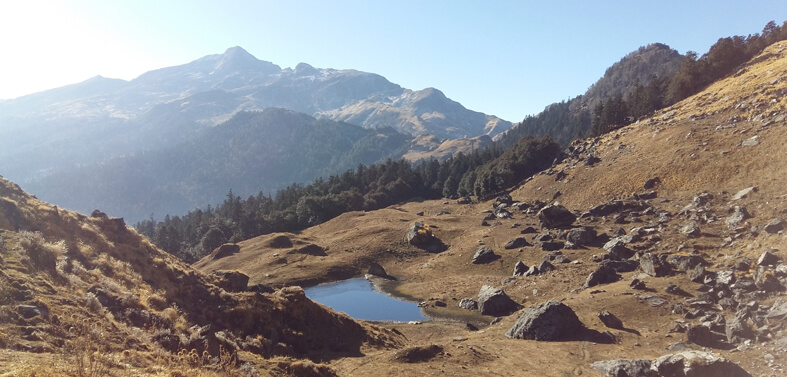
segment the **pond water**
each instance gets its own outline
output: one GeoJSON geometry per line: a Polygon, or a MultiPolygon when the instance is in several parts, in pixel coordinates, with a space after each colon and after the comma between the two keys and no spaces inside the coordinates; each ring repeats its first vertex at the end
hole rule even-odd
{"type": "Polygon", "coordinates": [[[417,303],[404,301],[374,290],[371,282],[365,279],[352,279],[343,281],[304,288],[306,296],[315,301],[330,307],[336,311],[343,312],[356,319],[375,321],[393,321],[404,322],[429,320],[422,313],[417,303]]]}

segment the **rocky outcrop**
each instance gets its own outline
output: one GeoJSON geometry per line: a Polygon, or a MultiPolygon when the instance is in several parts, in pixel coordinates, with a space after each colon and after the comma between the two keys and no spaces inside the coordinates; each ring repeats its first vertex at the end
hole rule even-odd
{"type": "Polygon", "coordinates": [[[566,227],[570,226],[576,220],[576,216],[570,211],[564,207],[559,205],[548,205],[540,210],[538,213],[538,217],[542,227],[550,229],[566,227]]]}
{"type": "Polygon", "coordinates": [[[510,338],[535,340],[542,341],[550,341],[567,340],[577,336],[584,326],[571,308],[558,301],[549,301],[541,305],[528,308],[519,318],[514,325],[506,332],[506,336],[510,338]]]}
{"type": "Polygon", "coordinates": [[[499,258],[499,256],[492,251],[489,247],[479,247],[471,260],[473,264],[483,264],[491,262],[499,258]]]}
{"type": "Polygon", "coordinates": [[[502,290],[488,285],[484,285],[479,292],[478,297],[478,304],[481,314],[493,316],[503,316],[511,314],[520,308],[520,305],[515,302],[502,290]]]}
{"type": "Polygon", "coordinates": [[[619,359],[599,361],[591,363],[591,367],[607,376],[614,377],[751,377],[751,375],[738,365],[726,359],[718,357],[706,352],[694,351],[686,351],[660,357],[655,360],[640,359],[628,360],[619,359]]]}

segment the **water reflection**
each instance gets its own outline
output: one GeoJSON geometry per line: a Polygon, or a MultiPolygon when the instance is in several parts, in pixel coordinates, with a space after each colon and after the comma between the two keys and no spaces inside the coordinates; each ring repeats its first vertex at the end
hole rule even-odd
{"type": "Polygon", "coordinates": [[[343,281],[315,286],[304,289],[306,296],[315,301],[330,307],[339,312],[344,312],[350,316],[357,319],[375,321],[395,321],[404,322],[429,320],[423,314],[415,302],[402,301],[386,294],[375,291],[370,281],[363,279],[351,279],[343,281]]]}

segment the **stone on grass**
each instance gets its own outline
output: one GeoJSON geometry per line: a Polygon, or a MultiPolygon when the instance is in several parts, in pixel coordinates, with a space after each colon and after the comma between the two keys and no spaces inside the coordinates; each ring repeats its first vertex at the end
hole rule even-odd
{"type": "Polygon", "coordinates": [[[558,301],[549,301],[541,305],[528,308],[517,320],[513,327],[511,327],[505,335],[510,338],[523,339],[542,341],[551,341],[575,339],[584,326],[572,309],[566,305],[558,301]]]}
{"type": "Polygon", "coordinates": [[[488,315],[497,317],[511,314],[521,307],[501,290],[489,285],[484,285],[479,292],[478,297],[478,303],[479,309],[482,315],[488,315]]]}

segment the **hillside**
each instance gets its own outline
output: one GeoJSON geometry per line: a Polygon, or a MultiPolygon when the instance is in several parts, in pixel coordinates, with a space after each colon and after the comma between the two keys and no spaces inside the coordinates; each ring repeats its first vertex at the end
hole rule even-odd
{"type": "Polygon", "coordinates": [[[241,112],[234,115],[231,119],[180,144],[169,148],[132,156],[114,158],[97,166],[92,165],[56,172],[25,184],[28,190],[63,207],[85,212],[98,208],[108,213],[121,215],[130,222],[142,221],[152,215],[162,219],[167,214],[181,214],[209,203],[216,203],[231,190],[244,198],[261,192],[274,193],[294,183],[307,183],[318,177],[337,174],[361,164],[370,164],[390,158],[398,158],[407,147],[409,136],[398,133],[391,128],[372,130],[349,124],[325,119],[318,120],[310,116],[279,108],[269,108],[259,112],[241,112]]]}
{"type": "Polygon", "coordinates": [[[377,211],[348,213],[297,234],[272,234],[240,242],[239,252],[228,256],[210,255],[194,265],[201,271],[236,268],[250,275],[250,282],[275,285],[310,284],[361,275],[375,261],[398,281],[386,284],[386,290],[421,301],[428,314],[454,320],[392,325],[406,337],[408,348],[441,350],[412,363],[398,362],[395,350],[378,350],[359,359],[343,358],[331,363],[339,375],[477,375],[600,376],[603,365],[636,365],[624,362],[590,364],[611,359],[646,359],[649,367],[656,358],[684,351],[708,352],[728,360],[697,375],[783,375],[787,345],[785,294],[787,287],[787,240],[784,229],[787,201],[783,187],[787,166],[783,142],[787,133],[787,42],[777,42],[732,74],[697,94],[640,121],[599,137],[575,142],[567,150],[567,158],[521,184],[495,201],[411,201],[377,211]],[[511,339],[505,335],[523,313],[550,300],[558,300],[573,310],[585,328],[556,341],[511,339]],[[523,308],[510,315],[486,316],[457,306],[462,298],[475,298],[484,284],[500,288],[523,308]],[[416,221],[425,223],[448,250],[431,253],[408,243],[405,234],[416,221]],[[555,201],[574,213],[560,227],[540,219],[539,209],[555,201]],[[512,277],[517,262],[536,267],[548,259],[553,267],[512,277]],[[487,263],[470,263],[480,246],[489,247],[499,257],[487,263]],[[623,323],[603,322],[597,315],[606,309],[623,323]],[[313,255],[297,251],[311,243],[325,252],[313,255]],[[527,241],[510,248],[504,246],[520,237],[527,241]],[[273,241],[278,238],[290,239],[289,247],[273,241]],[[466,321],[482,329],[469,331],[466,321]]]}
{"type": "Polygon", "coordinates": [[[233,47],[220,54],[206,56],[186,64],[149,71],[130,81],[94,77],[84,82],[0,102],[0,171],[7,177],[25,186],[28,180],[82,166],[100,164],[113,158],[170,149],[229,119],[237,112],[279,107],[321,118],[347,122],[371,129],[390,128],[412,136],[427,133],[444,138],[473,137],[483,135],[495,136],[510,127],[510,123],[493,116],[468,110],[436,89],[411,90],[400,87],[377,74],[348,69],[321,69],[302,63],[293,68],[284,68],[256,58],[240,47],[233,47]]]}
{"type": "Polygon", "coordinates": [[[117,218],[95,211],[90,217],[41,202],[0,177],[0,376],[304,376],[333,376],[329,362],[339,357],[356,356],[363,351],[399,346],[403,340],[400,335],[370,324],[358,322],[305,299],[302,289],[295,287],[275,291],[265,286],[248,287],[242,275],[230,271],[222,274],[202,274],[156,248],[117,218]]]}

